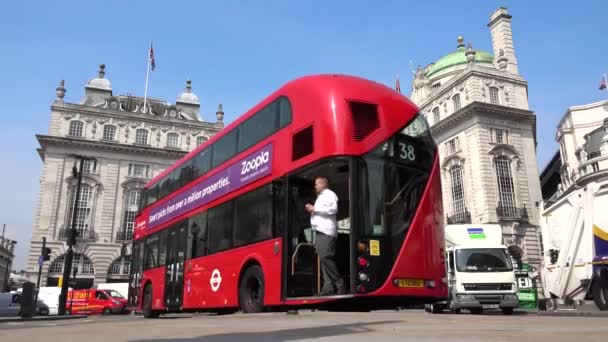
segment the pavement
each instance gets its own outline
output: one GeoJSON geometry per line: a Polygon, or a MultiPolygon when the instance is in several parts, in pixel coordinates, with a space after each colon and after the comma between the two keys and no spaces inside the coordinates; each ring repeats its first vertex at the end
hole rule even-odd
{"type": "Polygon", "coordinates": [[[67,320],[71,320],[85,318],[89,316],[85,315],[67,315],[63,316],[51,315],[46,315],[42,316],[36,316],[25,318],[19,316],[13,317],[0,317],[0,323],[13,322],[38,321],[48,321],[67,320]]]}
{"type": "Polygon", "coordinates": [[[203,314],[162,316],[158,319],[145,319],[137,315],[95,316],[75,320],[10,322],[0,325],[0,341],[33,341],[40,340],[83,341],[91,342],[102,341],[157,342],[216,342],[246,340],[250,342],[283,341],[436,341],[515,341],[519,342],[534,341],[603,341],[608,335],[608,325],[604,317],[558,317],[516,313],[510,316],[494,313],[474,315],[464,313],[431,315],[421,310],[405,310],[401,311],[375,311],[368,313],[322,312],[301,311],[297,314],[276,313],[217,315],[203,314]]]}

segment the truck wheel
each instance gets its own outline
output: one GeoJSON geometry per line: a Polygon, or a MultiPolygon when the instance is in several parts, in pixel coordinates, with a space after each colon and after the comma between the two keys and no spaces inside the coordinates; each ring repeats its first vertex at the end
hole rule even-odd
{"type": "Polygon", "coordinates": [[[502,308],[501,310],[504,315],[512,315],[514,311],[513,308],[502,308]]]}
{"type": "Polygon", "coordinates": [[[437,304],[431,304],[430,307],[430,312],[433,314],[437,314],[442,313],[443,309],[443,307],[441,305],[437,304]]]}
{"type": "Polygon", "coordinates": [[[258,313],[264,310],[264,276],[261,267],[257,265],[253,265],[248,267],[242,276],[239,285],[239,304],[243,313],[258,313]]]}
{"type": "Polygon", "coordinates": [[[602,311],[608,310],[608,288],[602,288],[600,284],[599,280],[597,280],[593,282],[592,287],[592,294],[594,302],[598,309],[602,311]]]}
{"type": "Polygon", "coordinates": [[[143,314],[144,318],[157,318],[160,314],[152,309],[152,287],[149,283],[145,288],[144,290],[143,301],[143,314]]]}

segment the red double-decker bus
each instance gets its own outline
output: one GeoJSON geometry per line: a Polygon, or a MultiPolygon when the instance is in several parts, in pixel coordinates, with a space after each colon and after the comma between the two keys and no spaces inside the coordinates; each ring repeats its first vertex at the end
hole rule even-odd
{"type": "Polygon", "coordinates": [[[373,309],[434,302],[446,298],[444,241],[438,153],[427,123],[414,104],[390,88],[362,78],[340,75],[314,75],[291,81],[149,182],[145,187],[134,233],[129,301],[132,308],[143,310],[145,317],[155,317],[164,312],[189,311],[233,312],[239,309],[246,313],[306,306],[335,309],[373,309]],[[313,242],[315,237],[305,205],[315,201],[314,182],[317,176],[325,177],[338,197],[336,263],[346,283],[346,294],[321,296],[322,270],[313,242]]]}

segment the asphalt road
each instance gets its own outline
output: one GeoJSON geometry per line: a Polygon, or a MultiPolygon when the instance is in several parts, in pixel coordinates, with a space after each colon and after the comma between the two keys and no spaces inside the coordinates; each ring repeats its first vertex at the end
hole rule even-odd
{"type": "Polygon", "coordinates": [[[146,320],[139,316],[125,316],[91,317],[77,320],[30,322],[6,322],[0,324],[0,342],[37,341],[65,342],[70,341],[89,342],[104,341],[163,342],[167,341],[186,342],[203,341],[212,342],[244,340],[248,342],[275,341],[364,341],[368,342],[387,341],[540,341],[604,341],[608,336],[608,317],[551,317],[532,315],[520,315],[506,316],[490,314],[486,315],[454,314],[431,315],[421,311],[380,311],[369,313],[314,312],[302,311],[296,315],[273,313],[248,315],[240,314],[219,316],[211,315],[179,315],[150,320],[146,320]]]}

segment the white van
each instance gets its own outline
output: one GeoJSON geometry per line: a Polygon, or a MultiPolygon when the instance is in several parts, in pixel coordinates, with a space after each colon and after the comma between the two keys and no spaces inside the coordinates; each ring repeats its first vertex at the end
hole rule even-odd
{"type": "Polygon", "coordinates": [[[48,306],[50,315],[57,315],[58,313],[59,302],[59,298],[61,291],[61,287],[41,287],[38,296],[38,300],[41,301],[48,306]]]}
{"type": "Polygon", "coordinates": [[[21,295],[17,293],[0,293],[0,316],[18,316],[20,312],[20,303],[21,295]]]}

